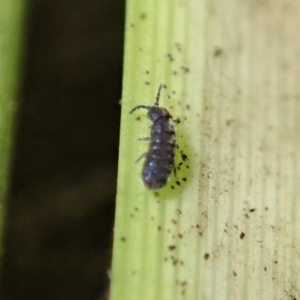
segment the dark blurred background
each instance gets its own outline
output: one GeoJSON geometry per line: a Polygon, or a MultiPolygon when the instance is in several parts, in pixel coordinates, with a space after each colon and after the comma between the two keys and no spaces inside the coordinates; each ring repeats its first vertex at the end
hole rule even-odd
{"type": "Polygon", "coordinates": [[[0,299],[57,299],[106,299],[109,285],[108,272],[110,266],[117,169],[121,89],[125,9],[123,0],[104,1],[98,0],[32,0],[28,9],[24,63],[24,75],[21,82],[20,105],[17,121],[11,185],[8,202],[4,259],[3,264],[3,294],[0,299]]]}

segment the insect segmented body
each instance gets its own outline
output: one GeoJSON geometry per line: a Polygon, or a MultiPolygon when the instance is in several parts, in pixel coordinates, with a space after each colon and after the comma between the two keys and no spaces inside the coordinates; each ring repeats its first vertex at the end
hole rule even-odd
{"type": "Polygon", "coordinates": [[[174,167],[174,163],[176,143],[175,133],[174,128],[170,120],[172,117],[168,111],[165,108],[159,107],[159,99],[162,86],[160,84],[157,94],[154,106],[139,105],[133,108],[130,112],[131,113],[138,109],[142,108],[148,110],[148,118],[153,124],[149,127],[151,128],[150,137],[139,139],[142,140],[146,140],[150,141],[149,149],[147,153],[142,154],[138,161],[142,158],[145,158],[145,160],[142,172],[142,178],[145,186],[151,190],[158,190],[165,186],[174,167]]]}

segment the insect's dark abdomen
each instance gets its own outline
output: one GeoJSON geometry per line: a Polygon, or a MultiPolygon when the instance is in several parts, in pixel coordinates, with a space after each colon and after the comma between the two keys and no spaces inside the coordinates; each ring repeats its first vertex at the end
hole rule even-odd
{"type": "Polygon", "coordinates": [[[152,123],[150,137],[149,136],[150,143],[148,152],[142,155],[141,157],[145,157],[145,161],[142,173],[142,178],[145,185],[151,190],[157,190],[165,186],[169,178],[174,166],[174,160],[176,144],[175,134],[173,125],[170,123],[171,115],[165,108],[159,107],[159,102],[160,92],[163,86],[161,83],[158,90],[154,106],[140,105],[135,106],[130,112],[131,114],[138,109],[144,109],[148,110],[148,118],[152,123]]]}
{"type": "Polygon", "coordinates": [[[173,169],[174,163],[175,149],[176,143],[174,130],[173,126],[169,121],[169,117],[159,118],[151,127],[150,142],[150,147],[147,153],[146,158],[142,172],[142,176],[144,183],[149,189],[153,190],[157,190],[165,186],[171,173],[173,169]]]}

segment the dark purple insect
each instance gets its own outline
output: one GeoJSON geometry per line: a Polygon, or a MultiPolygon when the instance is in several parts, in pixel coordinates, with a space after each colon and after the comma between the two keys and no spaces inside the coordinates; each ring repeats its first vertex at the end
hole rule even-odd
{"type": "Polygon", "coordinates": [[[148,118],[153,124],[149,127],[151,128],[150,137],[142,138],[138,140],[143,140],[150,141],[149,150],[140,156],[137,161],[145,157],[145,161],[142,172],[142,178],[145,186],[151,190],[158,190],[165,186],[169,178],[171,173],[174,168],[174,162],[176,143],[175,133],[174,128],[170,120],[172,117],[168,111],[164,108],[159,107],[159,101],[162,85],[160,85],[157,94],[154,106],[139,105],[133,108],[130,112],[131,113],[138,109],[142,108],[148,110],[148,118]]]}

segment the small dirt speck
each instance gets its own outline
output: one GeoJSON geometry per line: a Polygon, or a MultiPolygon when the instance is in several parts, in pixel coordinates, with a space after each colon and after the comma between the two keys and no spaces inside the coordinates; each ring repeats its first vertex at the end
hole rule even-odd
{"type": "Polygon", "coordinates": [[[181,66],[181,70],[182,69],[184,73],[189,73],[190,69],[189,68],[185,66],[181,66]]]}
{"type": "Polygon", "coordinates": [[[181,157],[183,161],[186,161],[187,159],[187,155],[183,153],[181,153],[181,157]]]}
{"type": "Polygon", "coordinates": [[[176,246],[175,245],[172,245],[168,246],[168,248],[171,252],[172,251],[176,249],[176,246]]]}
{"type": "Polygon", "coordinates": [[[204,259],[207,260],[210,258],[210,254],[209,253],[205,253],[204,255],[204,259]]]}
{"type": "Polygon", "coordinates": [[[169,54],[168,52],[167,57],[169,61],[170,62],[174,61],[174,58],[170,52],[169,54]]]}
{"type": "Polygon", "coordinates": [[[139,17],[141,17],[139,18],[143,20],[146,19],[147,16],[146,13],[141,13],[139,17]]]}
{"type": "Polygon", "coordinates": [[[215,57],[221,56],[223,53],[224,52],[222,48],[220,47],[215,47],[213,54],[215,57]]]}

